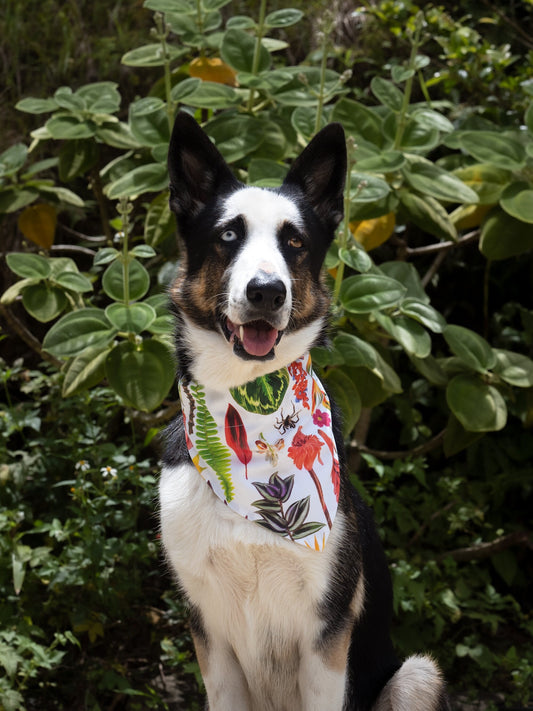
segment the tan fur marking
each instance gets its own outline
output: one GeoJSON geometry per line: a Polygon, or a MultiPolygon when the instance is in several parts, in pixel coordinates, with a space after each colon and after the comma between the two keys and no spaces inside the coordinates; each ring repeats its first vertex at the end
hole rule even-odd
{"type": "Polygon", "coordinates": [[[192,632],[192,637],[195,649],[197,660],[203,677],[207,676],[208,670],[209,654],[208,649],[202,638],[192,632]]]}
{"type": "Polygon", "coordinates": [[[345,627],[336,637],[332,638],[323,652],[323,657],[325,665],[334,671],[342,672],[346,669],[348,652],[352,635],[353,623],[361,614],[364,604],[364,600],[365,588],[363,575],[361,574],[354,593],[350,606],[350,616],[346,623],[345,627]]]}

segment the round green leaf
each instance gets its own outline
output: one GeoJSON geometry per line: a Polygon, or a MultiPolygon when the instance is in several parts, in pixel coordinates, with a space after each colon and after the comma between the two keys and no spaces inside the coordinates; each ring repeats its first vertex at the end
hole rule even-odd
{"type": "Polygon", "coordinates": [[[43,349],[59,357],[67,357],[76,356],[88,346],[106,346],[116,335],[117,331],[107,319],[103,310],[95,308],[86,308],[66,314],[48,331],[43,342],[43,349]]]}
{"type": "Polygon", "coordinates": [[[116,249],[111,247],[107,247],[99,250],[95,256],[93,262],[94,266],[98,266],[109,263],[117,258],[121,253],[116,249]]]}
{"type": "Polygon", "coordinates": [[[68,182],[85,173],[94,165],[98,158],[98,146],[95,141],[91,141],[83,139],[79,140],[75,140],[64,143],[61,149],[59,157],[59,173],[60,177],[63,182],[68,182]]]}
{"type": "Polygon", "coordinates": [[[108,306],[105,311],[105,315],[109,320],[119,331],[139,334],[150,327],[156,317],[156,313],[153,307],[145,303],[134,303],[127,306],[123,304],[115,303],[108,306]]]}
{"type": "Polygon", "coordinates": [[[28,149],[26,145],[21,143],[17,143],[0,154],[0,177],[15,174],[24,164],[26,160],[28,152],[28,149]]]}
{"type": "Polygon", "coordinates": [[[509,183],[512,175],[510,171],[490,164],[480,163],[455,170],[454,174],[468,186],[475,191],[478,196],[479,204],[486,205],[491,205],[497,203],[505,186],[509,183]]]}
{"type": "Polygon", "coordinates": [[[400,305],[400,309],[402,313],[419,322],[435,333],[441,333],[446,326],[446,322],[443,316],[431,306],[416,299],[405,299],[400,305]]]}
{"type": "Polygon", "coordinates": [[[95,126],[89,122],[81,120],[71,115],[55,115],[46,122],[45,126],[52,138],[60,140],[82,139],[94,136],[95,130],[95,126]]]}
{"type": "Polygon", "coordinates": [[[54,277],[53,281],[58,285],[69,290],[81,293],[94,290],[92,284],[87,277],[77,272],[65,271],[54,277]]]}
{"type": "Polygon", "coordinates": [[[510,215],[523,222],[529,223],[533,223],[533,189],[529,183],[525,182],[516,182],[507,186],[501,195],[500,202],[501,207],[510,215]]]}
{"type": "Polygon", "coordinates": [[[153,258],[156,254],[155,250],[151,246],[144,244],[135,246],[130,252],[130,255],[139,258],[153,258]]]}
{"type": "Polygon", "coordinates": [[[174,45],[170,44],[166,44],[166,55],[160,42],[155,44],[144,45],[127,52],[121,57],[121,63],[128,66],[143,67],[151,67],[162,66],[166,63],[167,59],[173,60],[178,58],[184,54],[185,50],[174,45]]]}
{"type": "Polygon", "coordinates": [[[243,30],[233,28],[225,32],[221,47],[221,56],[223,60],[234,69],[239,72],[260,73],[266,71],[270,66],[271,61],[269,52],[261,45],[259,56],[259,62],[257,68],[257,72],[254,72],[254,57],[256,41],[253,37],[243,30]]]}
{"type": "Polygon", "coordinates": [[[408,156],[408,164],[402,170],[407,181],[413,189],[440,200],[463,203],[478,203],[477,194],[454,175],[428,160],[421,157],[408,156]]]}
{"type": "Polygon", "coordinates": [[[422,359],[427,357],[431,351],[431,340],[429,335],[419,323],[405,316],[396,316],[393,318],[381,313],[376,313],[375,316],[377,321],[404,349],[409,354],[422,359]]]}
{"type": "Polygon", "coordinates": [[[140,166],[122,176],[107,186],[106,191],[107,197],[112,200],[122,197],[128,197],[133,199],[142,194],[149,192],[159,192],[168,186],[168,175],[166,166],[160,163],[152,163],[146,165],[140,166]]]}
{"type": "Polygon", "coordinates": [[[526,153],[523,145],[517,141],[496,131],[465,131],[459,133],[459,144],[465,151],[482,163],[489,163],[506,170],[517,171],[523,167],[526,157],[526,153]]]}
{"type": "Polygon", "coordinates": [[[507,419],[507,409],[504,399],[497,389],[492,386],[485,384],[476,376],[467,374],[462,374],[454,377],[449,383],[446,390],[446,396],[447,402],[452,412],[466,430],[476,432],[499,431],[505,426],[507,419]]]}
{"type": "Polygon", "coordinates": [[[139,410],[150,411],[157,407],[167,395],[174,381],[175,367],[172,356],[168,348],[160,342],[153,339],[146,339],[138,346],[127,341],[123,342],[114,347],[107,357],[105,363],[106,376],[110,385],[126,404],[139,410]]]}
{"type": "Polygon", "coordinates": [[[22,111],[35,114],[38,114],[51,112],[58,108],[58,104],[51,98],[44,99],[29,97],[18,102],[15,106],[16,109],[22,111]]]}
{"type": "Polygon", "coordinates": [[[391,278],[377,274],[362,274],[349,277],[342,282],[339,296],[342,306],[351,313],[369,313],[373,311],[394,306],[404,297],[406,290],[402,284],[391,278]]]}
{"type": "Polygon", "coordinates": [[[493,369],[499,376],[502,380],[511,385],[517,387],[526,388],[533,387],[533,361],[529,358],[521,354],[505,350],[495,349],[496,359],[496,363],[493,369]]]}
{"type": "Polygon", "coordinates": [[[37,284],[41,281],[40,277],[35,278],[27,278],[17,281],[5,290],[1,296],[0,303],[5,304],[11,304],[20,296],[27,287],[37,284]]]}
{"type": "Polygon", "coordinates": [[[370,171],[368,172],[384,173],[395,172],[401,169],[405,163],[405,159],[404,154],[398,151],[393,150],[387,151],[357,161],[357,168],[363,172],[370,171]]]}
{"type": "MultiPolygon", "coordinates": [[[[121,260],[116,260],[110,264],[104,273],[102,280],[102,285],[105,292],[108,296],[116,301],[124,301],[125,296],[124,273],[124,266],[121,260]]],[[[136,260],[132,260],[129,264],[128,271],[129,301],[136,301],[142,298],[148,290],[150,283],[150,278],[146,269],[136,260]]]]}
{"type": "Polygon", "coordinates": [[[194,77],[190,77],[175,84],[171,91],[171,96],[172,100],[178,103],[183,101],[196,90],[201,86],[201,79],[194,77]]]}
{"type": "Polygon", "coordinates": [[[373,346],[353,334],[345,333],[339,333],[334,340],[334,349],[342,356],[344,363],[350,367],[365,367],[371,370],[375,368],[378,361],[377,353],[373,346]]]}
{"type": "Polygon", "coordinates": [[[381,77],[374,77],[371,82],[371,90],[378,100],[385,106],[393,111],[398,112],[401,110],[403,99],[403,94],[393,83],[381,77]]]}
{"type": "Polygon", "coordinates": [[[55,318],[65,309],[68,304],[68,300],[62,290],[43,282],[28,287],[23,291],[22,301],[25,308],[35,319],[41,322],[47,322],[55,318]]]}
{"type": "Polygon", "coordinates": [[[342,123],[346,132],[356,137],[361,137],[372,144],[374,144],[378,147],[382,146],[383,141],[382,120],[380,116],[372,109],[358,102],[343,97],[335,104],[332,114],[332,121],[337,121],[342,123]]]}
{"type": "Polygon", "coordinates": [[[371,258],[362,247],[351,246],[349,249],[341,248],[338,251],[338,255],[342,262],[351,268],[362,273],[368,272],[372,267],[373,263],[371,258]]]}
{"type": "Polygon", "coordinates": [[[297,9],[291,8],[287,8],[285,9],[279,10],[272,12],[266,16],[265,21],[266,26],[270,28],[284,28],[296,24],[303,16],[303,12],[297,9]]]}
{"type": "Polygon", "coordinates": [[[361,414],[362,402],[356,385],[348,374],[338,369],[331,369],[326,375],[324,379],[328,389],[332,394],[337,405],[341,408],[343,415],[343,432],[345,437],[348,437],[355,426],[361,414]]]}
{"type": "Polygon", "coordinates": [[[429,195],[422,196],[403,189],[398,192],[403,208],[403,218],[407,221],[411,221],[424,232],[446,241],[450,240],[457,241],[458,237],[457,231],[444,207],[434,198],[429,195]]]}
{"type": "Polygon", "coordinates": [[[456,325],[448,325],[443,331],[444,337],[451,351],[466,365],[476,371],[483,373],[492,368],[496,363],[496,357],[494,351],[484,338],[468,328],[456,325]]]}
{"type": "Polygon", "coordinates": [[[486,258],[493,260],[499,260],[522,254],[533,249],[533,225],[517,219],[500,209],[494,209],[489,215],[482,225],[479,249],[486,258]]]}
{"type": "Polygon", "coordinates": [[[373,203],[385,197],[391,192],[391,188],[385,180],[366,173],[352,172],[350,177],[351,181],[350,198],[353,203],[373,203]]]}
{"type": "Polygon", "coordinates": [[[30,253],[9,253],[6,257],[7,264],[12,271],[19,276],[27,278],[47,278],[51,272],[51,267],[49,261],[45,258],[39,255],[30,253]]]}
{"type": "Polygon", "coordinates": [[[241,97],[232,87],[214,82],[206,81],[202,81],[199,87],[191,94],[186,97],[186,104],[190,106],[199,108],[218,109],[227,108],[240,103],[241,97]]]}
{"type": "Polygon", "coordinates": [[[144,226],[144,239],[147,245],[154,247],[158,245],[171,235],[175,234],[176,230],[175,218],[168,205],[168,192],[166,191],[156,197],[150,204],[147,211],[144,226]]]}
{"type": "Polygon", "coordinates": [[[62,389],[62,393],[63,397],[67,397],[79,392],[90,388],[98,384],[105,376],[105,360],[109,352],[109,347],[96,346],[86,348],[75,358],[68,362],[65,373],[62,389]]]}

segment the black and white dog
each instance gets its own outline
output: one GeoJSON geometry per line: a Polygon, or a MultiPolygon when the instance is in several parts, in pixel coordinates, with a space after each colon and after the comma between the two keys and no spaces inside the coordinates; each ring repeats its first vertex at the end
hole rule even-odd
{"type": "Polygon", "coordinates": [[[330,301],[320,273],[323,260],[342,216],[346,160],[343,128],[333,123],[322,130],[294,162],[280,189],[248,188],[236,180],[221,155],[191,116],[181,112],[176,119],[169,150],[170,204],[176,215],[184,256],[170,294],[177,313],[176,338],[183,412],[169,429],[160,488],[162,538],[167,558],[189,603],[193,637],[211,711],[442,711],[449,708],[440,671],[430,657],[414,656],[400,664],[390,642],[391,586],[386,562],[371,515],[349,483],[337,415],[312,368],[308,349],[324,342],[330,301]]]}

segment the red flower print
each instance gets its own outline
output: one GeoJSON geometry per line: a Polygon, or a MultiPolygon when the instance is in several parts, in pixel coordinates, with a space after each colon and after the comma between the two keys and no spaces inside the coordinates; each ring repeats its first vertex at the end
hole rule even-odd
{"type": "Polygon", "coordinates": [[[320,410],[316,410],[312,417],[313,423],[319,427],[328,427],[331,423],[331,419],[328,413],[320,410]]]}
{"type": "Polygon", "coordinates": [[[320,456],[320,451],[323,444],[316,435],[306,435],[302,433],[302,427],[300,426],[293,438],[292,444],[288,449],[288,455],[294,462],[297,468],[311,470],[318,455],[319,462],[322,463],[320,456]]]}
{"type": "Polygon", "coordinates": [[[301,402],[306,409],[309,409],[309,399],[307,393],[307,374],[299,361],[295,361],[288,366],[288,370],[294,381],[292,387],[295,397],[297,402],[301,402]]]}
{"type": "Polygon", "coordinates": [[[340,492],[340,465],[335,453],[334,442],[323,430],[318,430],[319,434],[325,441],[330,451],[332,458],[332,466],[331,477],[334,488],[335,495],[338,503],[340,492]]]}

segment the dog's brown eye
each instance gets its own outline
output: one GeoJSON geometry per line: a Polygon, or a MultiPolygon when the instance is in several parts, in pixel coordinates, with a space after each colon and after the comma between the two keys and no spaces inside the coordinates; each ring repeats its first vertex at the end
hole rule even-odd
{"type": "Polygon", "coordinates": [[[303,243],[302,239],[297,236],[290,236],[287,242],[289,247],[296,249],[300,249],[303,247],[303,243]]]}
{"type": "Polygon", "coordinates": [[[232,242],[236,240],[237,240],[237,233],[233,230],[229,230],[229,229],[224,231],[221,235],[221,240],[225,242],[232,242]]]}

